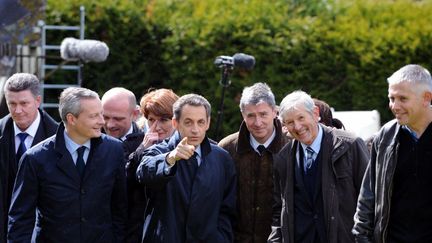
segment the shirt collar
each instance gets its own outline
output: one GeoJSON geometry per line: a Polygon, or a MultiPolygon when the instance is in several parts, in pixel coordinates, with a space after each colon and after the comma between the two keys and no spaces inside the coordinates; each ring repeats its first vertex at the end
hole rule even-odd
{"type": "Polygon", "coordinates": [[[121,141],[125,141],[127,137],[127,135],[131,134],[132,132],[133,134],[133,128],[132,123],[128,131],[125,135],[120,138],[121,141]]]}
{"type": "Polygon", "coordinates": [[[24,132],[28,134],[30,136],[34,138],[38,129],[40,122],[41,118],[40,117],[39,111],[38,110],[36,117],[36,118],[31,124],[25,131],[21,131],[18,127],[15,122],[13,122],[14,128],[15,136],[17,136],[17,134],[24,132]]]}
{"type": "MultiPolygon", "coordinates": [[[[257,147],[262,144],[255,139],[251,133],[249,135],[250,144],[254,150],[258,151],[257,148],[257,147]]],[[[271,144],[274,139],[276,135],[276,131],[274,127],[272,134],[266,141],[264,144],[263,144],[266,149],[271,144]]]]}
{"type": "Polygon", "coordinates": [[[91,144],[90,140],[87,140],[85,143],[81,145],[76,143],[70,138],[65,129],[64,134],[65,143],[66,147],[71,154],[75,152],[79,147],[84,146],[89,149],[90,149],[90,144],[91,144]]]}

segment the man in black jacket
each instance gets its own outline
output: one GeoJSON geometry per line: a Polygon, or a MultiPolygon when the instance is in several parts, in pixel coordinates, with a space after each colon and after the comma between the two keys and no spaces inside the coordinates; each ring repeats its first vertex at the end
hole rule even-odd
{"type": "Polygon", "coordinates": [[[429,71],[418,65],[409,64],[403,67],[387,79],[389,86],[388,92],[389,106],[396,119],[384,125],[372,144],[371,159],[366,172],[359,197],[353,230],[357,242],[432,242],[432,195],[430,191],[432,184],[432,178],[430,174],[432,170],[432,110],[430,106],[432,99],[432,79],[429,71]]]}
{"type": "Polygon", "coordinates": [[[319,110],[310,96],[302,91],[294,91],[283,99],[280,105],[279,116],[293,138],[274,158],[274,197],[275,201],[273,215],[272,233],[269,238],[269,242],[277,242],[292,243],[296,242],[309,243],[347,243],[354,242],[354,238],[351,232],[357,199],[369,157],[369,153],[363,140],[344,130],[330,128],[319,123],[319,110]]]}
{"type": "Polygon", "coordinates": [[[31,74],[25,73],[16,73],[5,82],[4,91],[7,105],[10,113],[0,120],[0,206],[0,242],[6,241],[6,228],[7,218],[11,197],[13,187],[21,155],[27,149],[47,138],[55,134],[59,124],[45,112],[39,109],[41,101],[40,90],[40,83],[37,77],[31,74]]]}

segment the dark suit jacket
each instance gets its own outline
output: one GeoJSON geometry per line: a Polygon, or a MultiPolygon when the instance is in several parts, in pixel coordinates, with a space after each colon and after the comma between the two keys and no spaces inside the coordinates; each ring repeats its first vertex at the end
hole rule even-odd
{"type": "MultiPolygon", "coordinates": [[[[0,201],[0,242],[6,242],[7,220],[7,215],[9,208],[12,191],[18,167],[15,156],[15,143],[13,121],[10,114],[0,120],[0,201]]],[[[55,134],[58,124],[57,122],[52,119],[45,111],[39,110],[41,117],[41,121],[32,144],[32,146],[55,134]]]]}
{"type": "MultiPolygon", "coordinates": [[[[354,242],[354,238],[351,232],[357,200],[361,185],[362,180],[369,158],[369,153],[363,140],[354,136],[346,131],[322,126],[324,135],[321,144],[320,152],[321,156],[321,181],[318,182],[321,187],[324,219],[326,223],[326,234],[328,243],[345,243],[354,242]]],[[[274,198],[272,232],[268,241],[274,243],[278,242],[291,243],[296,242],[294,238],[295,227],[302,227],[302,225],[294,225],[294,190],[295,167],[297,162],[296,155],[297,147],[300,146],[298,140],[291,140],[274,158],[275,165],[274,170],[274,198]]]]}
{"type": "Polygon", "coordinates": [[[233,241],[232,225],[235,219],[236,174],[234,164],[230,155],[223,149],[212,143],[206,138],[201,144],[201,163],[194,178],[188,173],[190,161],[180,160],[172,167],[169,175],[165,174],[164,170],[167,166],[165,159],[168,152],[172,151],[182,139],[177,131],[170,139],[154,145],[145,150],[143,159],[137,170],[137,177],[140,182],[145,184],[149,193],[149,201],[146,211],[146,216],[144,226],[144,238],[142,242],[161,243],[182,243],[186,242],[225,243],[233,241]],[[192,181],[193,187],[188,183],[192,181]]]}
{"type": "Polygon", "coordinates": [[[124,225],[126,218],[126,188],[123,153],[121,142],[104,134],[98,138],[91,139],[91,149],[86,165],[82,180],[69,152],[66,148],[64,138],[64,126],[60,125],[57,134],[27,151],[23,157],[14,188],[9,215],[8,239],[10,243],[19,242],[30,242],[33,229],[35,233],[35,242],[86,242],[97,243],[124,242],[124,225]],[[35,212],[37,208],[37,212],[35,224],[35,212]]]}

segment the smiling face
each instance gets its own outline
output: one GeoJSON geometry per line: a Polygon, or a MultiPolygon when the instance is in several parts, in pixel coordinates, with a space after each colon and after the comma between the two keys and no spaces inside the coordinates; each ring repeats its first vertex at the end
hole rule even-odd
{"type": "Polygon", "coordinates": [[[82,144],[92,138],[101,137],[101,128],[103,127],[104,123],[102,107],[101,103],[99,99],[83,99],[80,101],[81,110],[80,114],[76,117],[70,113],[67,116],[67,133],[75,143],[82,144]]]}
{"type": "Polygon", "coordinates": [[[185,105],[182,107],[181,114],[179,120],[173,118],[173,125],[180,134],[182,138],[188,137],[188,144],[196,146],[200,145],[204,139],[206,135],[206,131],[209,129],[210,121],[209,117],[208,117],[204,106],[197,106],[185,105]]]}
{"type": "Polygon", "coordinates": [[[17,92],[9,91],[5,92],[5,97],[9,111],[13,120],[22,131],[26,130],[33,122],[36,119],[41,100],[41,96],[36,96],[36,97],[32,94],[30,90],[25,90],[17,92]]]}
{"type": "Polygon", "coordinates": [[[416,129],[422,121],[425,113],[425,109],[428,109],[430,105],[430,92],[423,92],[414,89],[412,83],[411,85],[407,82],[402,82],[389,85],[388,93],[389,101],[389,107],[392,112],[397,120],[401,125],[406,125],[413,129],[416,129]]]}
{"type": "Polygon", "coordinates": [[[287,129],[292,137],[302,143],[307,145],[311,145],[317,136],[318,134],[318,123],[319,111],[317,107],[315,107],[312,113],[308,112],[302,105],[298,107],[294,108],[287,112],[284,117],[283,122],[284,125],[287,129]]]}
{"type": "Polygon", "coordinates": [[[248,130],[252,135],[259,143],[264,144],[272,134],[274,129],[274,125],[273,121],[276,116],[276,112],[271,106],[264,102],[261,102],[255,105],[251,104],[243,106],[242,116],[248,130]]]}
{"type": "Polygon", "coordinates": [[[132,125],[134,117],[134,110],[132,110],[129,101],[126,96],[117,96],[117,98],[109,99],[103,101],[103,115],[105,123],[104,129],[107,134],[116,138],[120,138],[124,136],[128,131],[132,125]]]}

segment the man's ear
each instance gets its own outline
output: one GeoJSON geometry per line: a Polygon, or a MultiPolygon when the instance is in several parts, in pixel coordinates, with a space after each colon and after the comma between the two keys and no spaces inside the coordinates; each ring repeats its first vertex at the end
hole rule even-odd
{"type": "Polygon", "coordinates": [[[75,125],[76,121],[76,117],[70,113],[68,113],[67,115],[66,113],[66,118],[67,124],[71,125],[75,125]]]}
{"type": "Polygon", "coordinates": [[[176,129],[174,130],[179,130],[177,129],[178,127],[178,121],[174,118],[172,118],[172,126],[176,129]]]}
{"type": "Polygon", "coordinates": [[[206,130],[207,132],[210,127],[211,121],[211,117],[208,117],[207,120],[207,125],[206,130]]]}
{"type": "Polygon", "coordinates": [[[36,96],[37,109],[38,108],[39,108],[41,103],[41,99],[42,99],[40,95],[36,96]]]}
{"type": "Polygon", "coordinates": [[[319,108],[318,106],[314,106],[313,111],[314,118],[315,118],[318,123],[320,119],[320,113],[319,108]]]}
{"type": "Polygon", "coordinates": [[[140,110],[138,104],[132,112],[132,119],[133,121],[137,121],[138,118],[140,114],[140,110]]]}
{"type": "Polygon", "coordinates": [[[424,91],[423,97],[425,106],[431,107],[429,106],[431,106],[432,96],[432,92],[428,91],[426,91],[425,93],[424,91]]]}

